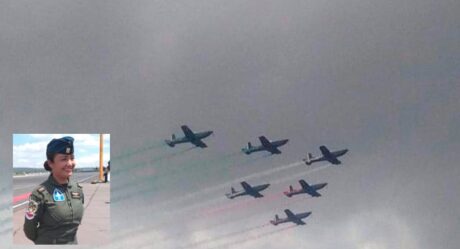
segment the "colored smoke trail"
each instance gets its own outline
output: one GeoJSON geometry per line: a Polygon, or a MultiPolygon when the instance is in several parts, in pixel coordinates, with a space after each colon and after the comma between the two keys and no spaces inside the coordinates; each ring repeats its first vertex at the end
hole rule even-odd
{"type": "Polygon", "coordinates": [[[150,160],[146,161],[142,161],[137,163],[132,164],[128,164],[128,162],[124,162],[122,165],[118,164],[117,167],[112,174],[117,175],[124,172],[125,171],[130,171],[137,168],[141,168],[150,166],[154,163],[164,161],[162,160],[170,159],[174,157],[185,153],[196,148],[197,147],[191,147],[189,148],[184,149],[174,152],[170,153],[166,153],[162,155],[158,155],[152,156],[150,160]]]}
{"type": "MultiPolygon", "coordinates": [[[[122,179],[123,182],[126,182],[126,184],[117,184],[112,187],[111,191],[115,191],[126,188],[126,185],[132,186],[132,183],[134,180],[138,182],[144,180],[144,181],[151,177],[158,171],[157,168],[159,167],[155,167],[151,164],[158,162],[178,156],[187,152],[195,148],[194,146],[190,148],[186,149],[172,153],[163,155],[156,157],[151,160],[145,162],[141,162],[130,166],[130,170],[134,172],[129,172],[129,174],[125,174],[122,179]],[[139,174],[143,175],[139,178],[139,174]],[[147,170],[144,166],[148,167],[147,170]],[[137,168],[137,170],[133,170],[137,168]]],[[[130,193],[126,193],[125,197],[121,196],[117,196],[117,198],[113,199],[112,202],[116,202],[120,199],[126,198],[133,195],[130,193]]],[[[119,173],[117,168],[116,172],[119,173]]],[[[136,191],[140,191],[137,188],[136,191]]]]}
{"type": "MultiPolygon", "coordinates": [[[[178,240],[178,236],[180,238],[189,233],[186,231],[182,231],[177,233],[173,233],[172,235],[167,237],[163,237],[158,240],[152,237],[145,237],[145,235],[156,231],[161,231],[167,226],[173,225],[177,225],[177,221],[178,217],[173,215],[168,221],[161,222],[145,226],[145,225],[124,232],[114,237],[112,241],[122,241],[128,239],[133,241],[133,243],[137,241],[136,237],[143,237],[144,243],[140,245],[143,248],[150,248],[153,243],[162,244],[173,243],[178,240]]],[[[221,226],[230,226],[231,223],[237,223],[248,218],[246,217],[237,217],[227,221],[219,222],[212,224],[208,224],[205,228],[199,231],[204,231],[208,230],[213,231],[221,226]]],[[[259,213],[256,215],[251,216],[252,218],[256,217],[264,219],[274,216],[275,212],[264,211],[263,213],[259,213]]],[[[305,197],[301,197],[290,200],[290,204],[306,201],[304,200],[312,197],[306,195],[305,197]]],[[[276,206],[279,208],[284,207],[284,202],[279,202],[276,206]]],[[[196,215],[192,215],[187,217],[190,219],[196,218],[196,215]]],[[[170,248],[172,247],[165,246],[165,248],[170,248]]],[[[278,197],[282,196],[281,192],[278,197]]],[[[117,248],[124,248],[122,246],[117,248]]],[[[176,246],[171,248],[177,248],[176,246]]],[[[237,232],[233,232],[236,234],[237,232]]],[[[109,249],[113,249],[112,247],[109,249]]]]}
{"type": "MultiPolygon", "coordinates": [[[[165,221],[157,223],[147,226],[140,227],[125,234],[115,237],[118,239],[141,233],[148,231],[160,230],[167,226],[173,224],[177,224],[178,215],[170,215],[169,221],[165,221]]],[[[209,230],[212,228],[217,227],[228,224],[234,222],[246,219],[246,217],[240,217],[235,219],[235,218],[228,221],[219,222],[212,224],[208,224],[205,230],[209,230]]],[[[208,220],[212,216],[203,216],[202,213],[193,213],[189,215],[188,214],[187,219],[194,219],[204,217],[208,220]]],[[[305,197],[293,198],[290,202],[291,204],[305,201],[305,199],[309,199],[313,197],[309,196],[303,196],[305,197]]],[[[273,199],[267,199],[268,201],[272,201],[276,199],[282,198],[283,195],[280,192],[279,194],[273,193],[272,195],[273,199]]],[[[262,213],[258,213],[257,217],[262,216],[266,218],[275,214],[276,213],[264,212],[262,213]],[[268,215],[266,214],[271,213],[268,215]]],[[[167,237],[169,238],[163,239],[165,242],[170,240],[177,239],[173,237],[167,237]]],[[[284,202],[278,202],[278,206],[280,207],[285,205],[284,202]]],[[[255,205],[261,204],[260,202],[256,203],[253,201],[255,205]]],[[[175,211],[171,211],[171,212],[167,214],[175,213],[175,211]]],[[[179,235],[184,233],[182,231],[179,235]]],[[[161,215],[162,217],[165,215],[161,215]]]]}
{"type": "MultiPolygon", "coordinates": [[[[193,210],[205,207],[227,199],[223,195],[215,198],[190,205],[184,206],[163,212],[162,213],[162,217],[173,217],[179,214],[193,210]]],[[[193,213],[189,218],[201,217],[207,214],[212,215],[217,214],[235,207],[242,208],[253,204],[257,204],[254,199],[250,199],[243,202],[238,202],[234,204],[225,204],[218,207],[209,208],[202,212],[197,213],[193,213]]],[[[272,185],[278,184],[283,182],[301,177],[301,176],[310,174],[318,171],[323,170],[331,166],[331,164],[327,164],[295,175],[286,177],[272,182],[272,185]]],[[[275,193],[264,195],[266,196],[258,201],[264,202],[276,200],[282,197],[282,193],[275,193]]],[[[276,169],[278,171],[281,167],[270,170],[272,172],[276,169]]],[[[197,195],[202,193],[192,193],[197,196],[197,195]]],[[[291,166],[295,164],[291,164],[286,166],[291,166]]],[[[154,209],[160,209],[158,206],[154,209]]],[[[220,185],[213,188],[221,187],[220,185]]]]}
{"type": "Polygon", "coordinates": [[[242,201],[237,201],[233,203],[222,205],[218,207],[214,207],[205,209],[198,213],[199,216],[203,216],[207,217],[224,212],[226,212],[230,210],[241,209],[245,208],[249,206],[272,201],[282,198],[282,195],[281,195],[277,193],[271,193],[269,194],[265,194],[263,198],[256,200],[253,198],[242,201]]]}
{"type": "MultiPolygon", "coordinates": [[[[240,179],[229,181],[225,183],[208,188],[199,191],[173,200],[167,201],[156,208],[158,208],[161,206],[166,206],[175,202],[179,202],[188,200],[196,198],[201,195],[208,194],[213,191],[216,191],[223,188],[227,188],[235,181],[241,181],[246,178],[240,178],[240,179]]],[[[290,176],[275,181],[269,182],[273,185],[297,178],[300,176],[307,175],[327,168],[331,166],[330,164],[322,166],[307,171],[303,173],[290,176]]],[[[262,172],[253,174],[246,177],[248,179],[257,177],[259,175],[267,175],[275,173],[284,170],[299,166],[299,163],[294,163],[292,164],[286,165],[262,172]]],[[[197,205],[191,206],[185,209],[190,209],[205,206],[213,202],[223,199],[223,197],[220,197],[203,202],[198,203],[197,205]]]]}
{"type": "Polygon", "coordinates": [[[244,239],[234,241],[230,241],[224,244],[220,244],[214,247],[208,247],[208,249],[215,248],[227,248],[231,247],[245,243],[252,241],[253,241],[279,233],[285,231],[289,230],[293,228],[297,227],[297,225],[290,225],[290,226],[282,228],[276,230],[263,233],[254,235],[247,238],[242,238],[244,239]]]}
{"type": "Polygon", "coordinates": [[[258,230],[271,225],[270,223],[267,223],[260,225],[232,232],[225,234],[217,236],[219,237],[207,239],[203,240],[190,244],[185,245],[179,248],[191,248],[205,244],[212,243],[221,240],[240,235],[241,234],[248,233],[253,231],[258,230]]]}
{"type": "MultiPolygon", "coordinates": [[[[140,154],[141,154],[150,150],[153,150],[166,147],[164,146],[166,145],[157,141],[145,147],[137,148],[139,149],[129,151],[117,156],[118,155],[113,155],[111,159],[111,161],[112,165],[116,166],[116,169],[110,174],[116,175],[121,173],[125,171],[129,171],[133,166],[132,164],[128,164],[126,160],[135,155],[140,154]]],[[[139,164],[137,166],[142,166],[144,165],[139,164]]]]}
{"type": "Polygon", "coordinates": [[[162,141],[154,141],[148,145],[132,150],[126,152],[121,154],[122,155],[112,155],[112,159],[113,161],[118,163],[119,160],[123,160],[133,156],[144,152],[149,150],[166,147],[166,144],[162,141]]]}
{"type": "Polygon", "coordinates": [[[196,192],[186,195],[168,200],[164,202],[155,208],[161,208],[173,204],[177,205],[178,203],[192,199],[196,199],[198,197],[202,195],[207,195],[215,191],[227,188],[234,182],[241,182],[241,181],[269,175],[278,172],[292,168],[297,167],[303,164],[303,162],[298,162],[286,165],[285,165],[272,169],[260,172],[259,172],[226,182],[221,184],[206,188],[196,192]]]}
{"type": "MultiPolygon", "coordinates": [[[[208,200],[199,202],[195,204],[191,205],[174,205],[176,206],[180,206],[183,208],[176,208],[171,210],[167,212],[161,212],[161,217],[170,216],[167,218],[174,218],[177,214],[199,208],[207,206],[220,201],[227,200],[225,196],[221,196],[208,200]]],[[[207,193],[213,190],[218,190],[219,188],[228,187],[222,184],[210,188],[178,198],[168,201],[161,206],[169,205],[175,201],[185,201],[193,198],[199,195],[207,193]]],[[[333,165],[327,164],[307,171],[303,173],[283,178],[273,182],[270,184],[277,184],[289,180],[297,178],[300,176],[305,175],[325,169],[333,165]]],[[[230,207],[226,205],[219,207],[208,209],[210,214],[215,214],[220,213],[226,210],[231,209],[232,203],[230,207]]],[[[294,163],[292,164],[286,165],[273,169],[262,172],[260,173],[264,174],[268,174],[268,172],[277,172],[281,169],[286,169],[298,166],[298,163],[294,163]]],[[[172,222],[162,222],[148,227],[151,229],[160,229],[162,225],[166,225],[172,222]]],[[[283,195],[281,190],[277,196],[269,194],[265,195],[264,199],[265,198],[273,196],[273,199],[280,199],[283,195]]],[[[198,217],[203,216],[206,211],[193,213],[189,218],[194,218],[198,217]]],[[[306,196],[301,198],[300,197],[290,202],[296,202],[304,200],[306,198],[310,198],[310,196],[306,196]]],[[[242,206],[248,206],[251,202],[247,201],[242,204],[235,204],[235,206],[241,205],[242,206]]],[[[121,237],[130,236],[128,235],[133,234],[134,230],[129,232],[124,236],[119,236],[121,237]]],[[[145,228],[137,230],[139,232],[148,228],[146,226],[145,228]]],[[[248,177],[250,177],[257,174],[253,174],[248,177]]],[[[159,207],[154,208],[159,210],[159,207]]],[[[230,184],[228,182],[224,184],[230,184]]]]}
{"type": "Polygon", "coordinates": [[[303,165],[303,162],[296,162],[290,164],[281,166],[276,168],[261,172],[251,174],[241,178],[233,180],[233,181],[237,181],[239,182],[245,180],[256,178],[273,174],[278,172],[296,167],[303,165]]]}
{"type": "Polygon", "coordinates": [[[298,178],[302,176],[308,175],[315,172],[323,170],[332,166],[332,164],[328,164],[326,165],[320,166],[316,168],[310,169],[304,172],[290,176],[285,177],[274,181],[271,181],[271,184],[275,185],[283,182],[298,178]]]}
{"type": "MultiPolygon", "coordinates": [[[[123,177],[123,181],[128,183],[123,185],[118,185],[112,190],[125,189],[129,190],[121,196],[117,193],[115,198],[112,199],[112,202],[117,202],[123,199],[123,200],[131,198],[136,196],[135,193],[139,192],[148,193],[157,189],[150,184],[160,184],[160,181],[163,180],[162,184],[167,184],[171,182],[166,180],[168,175],[173,175],[183,170],[183,165],[190,166],[189,164],[172,165],[176,167],[172,167],[169,164],[166,172],[162,171],[162,166],[161,164],[156,167],[154,171],[147,171],[148,174],[144,175],[140,177],[135,175],[136,174],[131,174],[127,177],[123,177]],[[148,181],[149,186],[142,188],[136,187],[131,184],[134,180],[139,183],[148,181]],[[157,181],[150,182],[153,173],[159,175],[161,171],[161,178],[156,180],[157,181]],[[129,187],[124,186],[129,184],[129,187]]],[[[196,147],[192,147],[190,148],[181,150],[172,154],[168,154],[160,157],[155,157],[151,160],[146,162],[141,162],[136,164],[131,167],[133,168],[138,168],[147,165],[153,167],[151,163],[164,161],[166,159],[172,158],[179,155],[191,150],[198,148],[196,147]]],[[[207,166],[211,165],[215,166],[215,162],[227,162],[240,153],[233,152],[229,154],[216,158],[209,160],[193,161],[193,165],[202,166],[202,165],[207,166]]],[[[193,168],[196,172],[197,168],[195,167],[187,167],[188,170],[193,168]]],[[[213,168],[213,170],[217,170],[219,168],[213,168]]],[[[138,172],[143,172],[141,171],[135,171],[138,172]]],[[[161,205],[164,206],[164,203],[161,205]]]]}

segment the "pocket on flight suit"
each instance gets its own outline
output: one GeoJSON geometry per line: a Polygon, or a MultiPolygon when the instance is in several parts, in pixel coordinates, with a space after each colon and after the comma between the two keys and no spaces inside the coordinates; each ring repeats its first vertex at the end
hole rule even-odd
{"type": "Polygon", "coordinates": [[[74,218],[74,222],[76,222],[81,225],[81,221],[83,216],[84,210],[84,206],[82,201],[82,197],[80,193],[78,192],[71,192],[71,201],[73,209],[74,218]]]}
{"type": "Polygon", "coordinates": [[[60,209],[62,209],[56,203],[52,202],[47,202],[45,203],[46,209],[46,213],[57,223],[59,223],[63,221],[64,220],[64,216],[61,213],[60,209]]]}

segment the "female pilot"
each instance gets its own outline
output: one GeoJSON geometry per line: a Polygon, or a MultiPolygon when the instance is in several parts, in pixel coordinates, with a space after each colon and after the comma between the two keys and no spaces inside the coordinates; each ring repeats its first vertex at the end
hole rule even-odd
{"type": "Polygon", "coordinates": [[[77,244],[76,232],[81,222],[84,210],[83,206],[84,202],[84,196],[81,186],[77,183],[72,181],[71,177],[76,164],[75,164],[73,143],[74,139],[68,136],[57,139],[53,139],[48,143],[46,153],[47,159],[43,165],[46,170],[51,172],[47,180],[36,187],[32,192],[29,198],[29,204],[25,214],[24,231],[27,237],[36,244],[77,244]]]}

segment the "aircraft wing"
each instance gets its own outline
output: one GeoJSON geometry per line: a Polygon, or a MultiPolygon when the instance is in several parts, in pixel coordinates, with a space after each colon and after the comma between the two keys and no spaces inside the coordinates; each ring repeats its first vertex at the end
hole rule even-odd
{"type": "Polygon", "coordinates": [[[299,182],[303,189],[307,189],[311,188],[310,185],[303,180],[299,180],[299,182]]]}
{"type": "Polygon", "coordinates": [[[328,148],[324,145],[320,146],[319,148],[321,152],[324,156],[328,157],[332,154],[331,153],[328,148]]]}
{"type": "Polygon", "coordinates": [[[306,182],[303,180],[299,180],[300,185],[301,185],[305,192],[314,197],[319,197],[322,195],[320,194],[312,187],[306,182]]]}
{"type": "Polygon", "coordinates": [[[198,140],[192,140],[191,143],[198,147],[205,148],[208,146],[203,142],[201,140],[197,139],[198,140]]]}
{"type": "Polygon", "coordinates": [[[322,145],[321,147],[320,145],[320,151],[321,151],[323,155],[326,160],[333,164],[339,164],[341,163],[334,154],[329,151],[329,150],[326,146],[322,145]]]}
{"type": "Polygon", "coordinates": [[[319,197],[322,195],[320,194],[316,191],[317,190],[312,189],[307,192],[307,193],[314,197],[319,197]]]}
{"type": "Polygon", "coordinates": [[[263,197],[263,195],[262,195],[257,191],[253,188],[247,183],[243,181],[242,183],[241,181],[241,184],[246,193],[252,196],[257,198],[258,197],[263,197]]]}
{"type": "Polygon", "coordinates": [[[281,152],[277,147],[273,146],[271,142],[264,136],[260,136],[259,139],[261,143],[264,148],[265,149],[273,154],[280,154],[281,152]]]}
{"type": "Polygon", "coordinates": [[[194,140],[195,136],[195,134],[193,132],[188,126],[184,125],[182,126],[181,127],[182,131],[183,131],[185,136],[190,140],[194,140]]]}
{"type": "Polygon", "coordinates": [[[330,157],[326,157],[326,160],[333,164],[341,164],[341,161],[336,158],[338,157],[332,156],[328,156],[330,157]]]}
{"type": "Polygon", "coordinates": [[[305,225],[306,223],[304,222],[294,214],[288,209],[286,209],[285,212],[287,216],[288,219],[293,222],[299,225],[305,225]]]}
{"type": "Polygon", "coordinates": [[[296,217],[295,220],[293,220],[291,221],[298,225],[303,225],[307,224],[300,219],[296,217]]]}

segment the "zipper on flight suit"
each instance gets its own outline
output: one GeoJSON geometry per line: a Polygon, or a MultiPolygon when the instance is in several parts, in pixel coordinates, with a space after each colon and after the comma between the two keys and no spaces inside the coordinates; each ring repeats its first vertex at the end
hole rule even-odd
{"type": "Polygon", "coordinates": [[[71,195],[70,195],[68,190],[69,188],[69,186],[67,186],[65,192],[67,199],[67,203],[70,210],[71,215],[71,219],[72,223],[74,219],[73,208],[71,202],[71,195]]]}

